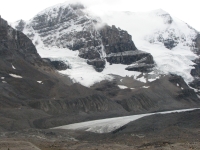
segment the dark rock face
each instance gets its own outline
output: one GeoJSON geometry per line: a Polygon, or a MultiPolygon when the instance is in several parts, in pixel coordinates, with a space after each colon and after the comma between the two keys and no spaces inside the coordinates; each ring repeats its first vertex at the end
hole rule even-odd
{"type": "Polygon", "coordinates": [[[69,68],[70,68],[65,62],[61,61],[57,61],[55,60],[53,61],[47,58],[43,58],[43,60],[49,64],[57,70],[65,70],[69,68]]]}
{"type": "Polygon", "coordinates": [[[132,40],[132,36],[127,33],[128,32],[115,27],[114,24],[112,27],[105,25],[101,30],[100,28],[100,33],[102,37],[102,41],[105,49],[106,54],[116,53],[128,51],[132,51],[137,50],[137,49],[134,44],[132,40]]]}
{"type": "Polygon", "coordinates": [[[178,42],[174,41],[176,40],[171,39],[168,39],[164,40],[164,45],[166,48],[171,49],[177,46],[178,42]]]}
{"type": "Polygon", "coordinates": [[[126,70],[133,71],[147,72],[151,71],[154,66],[154,61],[152,55],[148,53],[142,51],[136,50],[134,51],[128,51],[116,53],[112,53],[108,55],[107,56],[106,58],[109,63],[112,64],[124,64],[129,65],[133,64],[133,65],[126,68],[126,70]]]}
{"type": "Polygon", "coordinates": [[[65,70],[69,68],[63,61],[51,61],[51,64],[58,70],[65,70]]]}
{"type": "Polygon", "coordinates": [[[18,22],[18,24],[15,28],[19,31],[23,32],[23,28],[24,29],[26,24],[25,21],[21,20],[18,22]]]}
{"type": "Polygon", "coordinates": [[[90,49],[85,50],[87,49],[81,49],[79,52],[79,57],[91,60],[95,59],[100,58],[100,54],[96,51],[93,50],[96,48],[93,47],[90,49]]]}
{"type": "Polygon", "coordinates": [[[94,66],[96,71],[99,72],[103,71],[104,67],[105,69],[105,64],[106,64],[105,60],[101,59],[95,59],[93,60],[89,60],[86,62],[90,65],[93,65],[94,66]]]}
{"type": "Polygon", "coordinates": [[[147,73],[148,72],[152,71],[152,69],[154,66],[154,65],[142,63],[143,64],[137,64],[133,66],[130,66],[124,69],[131,71],[145,72],[147,73]]]}
{"type": "Polygon", "coordinates": [[[194,60],[195,65],[193,65],[195,68],[191,70],[191,75],[194,77],[200,77],[200,59],[195,59],[197,60],[194,60]]]}
{"type": "Polygon", "coordinates": [[[133,51],[127,51],[116,53],[112,53],[108,55],[107,56],[106,58],[108,62],[112,64],[112,63],[117,64],[125,64],[129,65],[133,63],[133,62],[137,63],[135,62],[141,62],[149,64],[154,64],[153,58],[151,54],[141,51],[137,50],[133,51]]]}
{"type": "Polygon", "coordinates": [[[183,89],[175,96],[179,99],[186,99],[191,98],[196,101],[198,102],[200,100],[198,100],[194,90],[189,88],[185,82],[184,81],[182,77],[180,76],[175,75],[171,75],[171,78],[170,76],[169,81],[173,83],[179,87],[180,87],[183,89]]]}

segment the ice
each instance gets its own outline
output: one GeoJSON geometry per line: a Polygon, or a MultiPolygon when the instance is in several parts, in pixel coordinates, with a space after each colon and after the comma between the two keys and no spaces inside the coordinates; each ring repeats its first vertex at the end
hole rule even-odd
{"type": "Polygon", "coordinates": [[[14,74],[8,74],[12,77],[17,78],[22,78],[24,77],[14,74]]]}
{"type": "Polygon", "coordinates": [[[161,114],[178,113],[183,112],[197,110],[195,109],[200,109],[200,108],[193,108],[191,109],[186,109],[178,110],[168,111],[152,113],[144,114],[135,115],[122,117],[111,118],[98,120],[84,122],[72,124],[67,125],[63,126],[61,126],[53,128],[51,129],[59,129],[76,130],[81,130],[98,133],[108,133],[113,131],[129,123],[130,122],[137,120],[143,117],[157,114],[161,114]]]}

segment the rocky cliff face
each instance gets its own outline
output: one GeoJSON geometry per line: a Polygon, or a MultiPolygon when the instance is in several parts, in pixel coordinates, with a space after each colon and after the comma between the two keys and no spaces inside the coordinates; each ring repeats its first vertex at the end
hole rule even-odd
{"type": "MultiPolygon", "coordinates": [[[[17,29],[25,33],[33,42],[36,46],[40,46],[51,47],[55,46],[59,48],[68,48],[72,50],[79,50],[79,57],[83,58],[88,60],[88,64],[93,66],[98,71],[102,71],[105,66],[105,58],[110,62],[110,55],[107,59],[107,55],[112,54],[129,51],[137,51],[137,49],[133,42],[130,34],[123,30],[114,26],[111,27],[107,25],[102,24],[101,19],[93,17],[86,12],[84,6],[80,4],[71,4],[69,5],[59,5],[48,9],[41,12],[28,22],[19,21],[13,26],[17,29]]],[[[134,63],[135,59],[131,59],[123,57],[124,61],[113,61],[109,63],[118,63],[127,64],[126,59],[128,59],[128,64],[134,63]]],[[[113,54],[113,59],[118,59],[113,54]]],[[[143,55],[149,55],[151,58],[150,54],[145,54],[143,55]]],[[[151,62],[153,64],[153,58],[151,62]]],[[[135,57],[134,55],[130,57],[135,57]]]]}

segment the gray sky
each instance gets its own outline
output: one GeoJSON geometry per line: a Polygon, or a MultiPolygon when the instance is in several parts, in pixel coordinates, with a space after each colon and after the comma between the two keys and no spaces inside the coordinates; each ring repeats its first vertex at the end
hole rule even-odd
{"type": "MultiPolygon", "coordinates": [[[[81,2],[87,6],[90,8],[88,9],[95,11],[96,13],[100,13],[104,11],[112,10],[116,11],[130,11],[134,12],[143,11],[147,11],[156,9],[160,9],[160,8],[170,13],[171,15],[176,17],[186,22],[193,27],[199,31],[200,31],[200,21],[199,17],[200,15],[200,11],[199,7],[200,1],[198,0],[69,0],[73,2],[77,1],[81,2]]],[[[65,2],[67,0],[1,0],[0,9],[0,15],[4,18],[10,22],[12,22],[16,21],[20,19],[28,20],[30,19],[39,12],[48,7],[61,3],[65,2]]]]}

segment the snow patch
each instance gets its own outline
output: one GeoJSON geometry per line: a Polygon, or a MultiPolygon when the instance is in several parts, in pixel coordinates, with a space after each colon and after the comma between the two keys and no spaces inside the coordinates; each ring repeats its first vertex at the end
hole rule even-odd
{"type": "Polygon", "coordinates": [[[17,69],[12,65],[14,64],[11,64],[13,69],[17,69]]]}
{"type": "Polygon", "coordinates": [[[24,77],[14,74],[8,74],[12,77],[17,78],[22,78],[24,77]]]}
{"type": "Polygon", "coordinates": [[[128,87],[123,85],[119,85],[117,86],[121,89],[127,89],[128,87]]]}
{"type": "Polygon", "coordinates": [[[144,86],[141,88],[149,88],[151,86],[144,86]]]}
{"type": "Polygon", "coordinates": [[[36,81],[40,84],[44,84],[42,82],[44,81],[36,81]]]}

